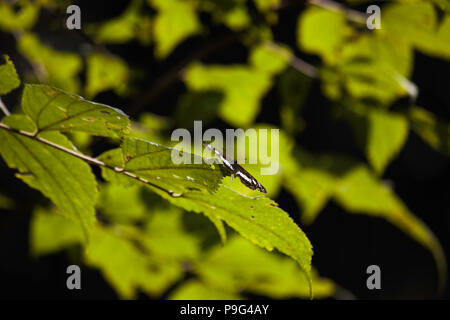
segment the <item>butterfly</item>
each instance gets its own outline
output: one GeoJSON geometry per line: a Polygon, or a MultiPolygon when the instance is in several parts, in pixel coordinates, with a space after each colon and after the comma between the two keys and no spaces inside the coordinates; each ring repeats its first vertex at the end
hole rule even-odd
{"type": "Polygon", "coordinates": [[[257,181],[254,177],[241,166],[233,161],[231,161],[221,152],[207,143],[203,143],[203,145],[215,153],[220,159],[231,175],[231,178],[238,177],[243,184],[252,190],[259,190],[260,192],[267,193],[266,189],[262,185],[261,183],[257,181]]]}

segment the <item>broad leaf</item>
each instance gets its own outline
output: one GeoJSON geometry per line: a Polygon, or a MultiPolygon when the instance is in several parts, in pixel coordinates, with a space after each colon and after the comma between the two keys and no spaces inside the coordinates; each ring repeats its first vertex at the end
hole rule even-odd
{"type": "MultiPolygon", "coordinates": [[[[84,161],[69,154],[39,141],[34,138],[0,128],[0,152],[9,167],[19,170],[16,176],[32,187],[39,190],[50,199],[61,209],[62,213],[67,215],[79,222],[87,235],[95,220],[95,213],[94,206],[97,194],[96,180],[89,167],[84,161]]],[[[33,122],[24,115],[14,115],[5,118],[3,123],[19,130],[28,130],[33,127],[33,122]]],[[[70,150],[74,150],[70,142],[61,134],[57,132],[42,132],[38,136],[70,150]]]]}
{"type": "Polygon", "coordinates": [[[169,295],[168,299],[171,300],[240,300],[244,298],[236,294],[228,292],[208,286],[201,282],[196,280],[188,280],[178,287],[169,295]]]}
{"type": "Polygon", "coordinates": [[[309,53],[314,53],[320,55],[327,64],[333,65],[339,63],[339,54],[346,39],[351,35],[352,31],[346,21],[346,17],[344,13],[316,7],[308,7],[299,17],[297,29],[297,42],[299,47],[303,50],[309,53]]]}
{"type": "Polygon", "coordinates": [[[204,214],[209,217],[211,216],[221,220],[240,233],[243,237],[264,248],[270,251],[275,249],[291,257],[296,260],[305,274],[311,285],[311,279],[310,270],[311,266],[312,248],[310,243],[303,231],[296,225],[286,212],[280,209],[276,203],[269,199],[262,196],[252,198],[239,193],[226,186],[222,186],[218,191],[213,194],[209,194],[197,191],[188,192],[177,198],[171,197],[159,190],[154,190],[174,204],[183,208],[186,210],[204,214]]]}
{"type": "MultiPolygon", "coordinates": [[[[164,263],[159,263],[153,259],[131,241],[125,237],[121,236],[121,234],[127,235],[126,230],[122,230],[113,228],[96,228],[92,235],[92,239],[85,253],[85,261],[88,265],[96,267],[101,270],[105,277],[113,286],[122,298],[130,299],[136,297],[138,288],[150,294],[154,294],[158,295],[165,291],[174,282],[182,276],[182,270],[180,265],[176,263],[168,261],[164,263]]],[[[133,237],[133,233],[127,236],[133,237]]]]}
{"type": "Polygon", "coordinates": [[[20,85],[20,81],[15,69],[13,62],[9,60],[9,56],[4,55],[5,64],[0,65],[0,95],[3,95],[8,93],[16,88],[20,85]]]}
{"type": "Polygon", "coordinates": [[[380,217],[384,218],[407,234],[428,249],[432,253],[436,263],[439,277],[439,285],[444,286],[446,277],[446,261],[444,253],[438,240],[425,224],[412,214],[399,198],[390,190],[388,186],[382,184],[365,168],[361,166],[350,171],[335,190],[335,199],[348,211],[354,213],[361,213],[380,217]]]}
{"type": "Polygon", "coordinates": [[[92,98],[102,91],[113,90],[120,95],[125,94],[127,89],[127,84],[130,76],[127,64],[118,57],[99,53],[91,53],[87,59],[87,78],[85,91],[88,98],[92,98]]]}
{"type": "Polygon", "coordinates": [[[39,8],[38,4],[26,1],[22,1],[17,4],[19,7],[14,8],[12,5],[7,2],[2,1],[0,4],[0,29],[7,31],[23,30],[28,29],[33,26],[38,17],[39,13],[39,8]]]}
{"type": "Polygon", "coordinates": [[[178,153],[182,152],[177,150],[143,140],[126,138],[122,145],[122,149],[115,149],[108,151],[98,158],[104,162],[109,166],[117,169],[102,168],[105,175],[109,179],[128,184],[134,182],[143,182],[157,187],[165,192],[174,196],[179,196],[190,190],[205,190],[212,192],[216,190],[223,176],[222,172],[219,166],[208,165],[204,163],[201,157],[187,153],[182,153],[190,159],[191,164],[175,164],[172,160],[172,152],[178,153]],[[130,174],[138,179],[130,179],[130,174]],[[202,164],[194,164],[197,160],[202,164]]]}
{"type": "Polygon", "coordinates": [[[402,115],[375,109],[369,111],[368,117],[369,121],[369,132],[366,150],[366,154],[372,166],[378,174],[382,174],[386,166],[401,149],[405,142],[408,134],[408,122],[402,115]]]}
{"type": "Polygon", "coordinates": [[[412,129],[425,141],[432,147],[437,150],[448,156],[450,155],[450,125],[442,121],[438,120],[436,116],[424,109],[419,107],[412,107],[409,113],[409,117],[412,129]]]}

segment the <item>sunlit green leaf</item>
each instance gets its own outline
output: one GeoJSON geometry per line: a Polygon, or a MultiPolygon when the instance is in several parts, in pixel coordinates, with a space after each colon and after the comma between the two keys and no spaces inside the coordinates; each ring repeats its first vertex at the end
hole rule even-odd
{"type": "Polygon", "coordinates": [[[124,187],[118,184],[106,184],[101,187],[98,207],[107,218],[117,223],[130,223],[142,220],[145,217],[147,210],[142,198],[141,187],[135,186],[124,187]]]}
{"type": "Polygon", "coordinates": [[[62,215],[58,214],[51,210],[38,209],[33,212],[30,231],[30,250],[32,255],[39,256],[57,252],[83,242],[83,231],[75,224],[62,215]]]}
{"type": "MultiPolygon", "coordinates": [[[[125,139],[121,149],[110,150],[98,158],[110,166],[116,167],[121,169],[116,171],[106,168],[102,168],[105,176],[109,179],[126,184],[139,181],[123,173],[123,171],[130,173],[135,176],[144,179],[149,183],[157,187],[174,196],[178,196],[190,190],[205,190],[212,192],[216,190],[223,176],[222,172],[218,166],[214,167],[204,163],[201,157],[192,154],[184,153],[190,160],[191,164],[177,164],[172,161],[172,153],[174,149],[142,140],[136,139],[125,139]],[[195,164],[195,162],[200,162],[200,164],[195,164]]],[[[174,152],[179,153],[176,149],[174,152]]]]}
{"type": "Polygon", "coordinates": [[[346,38],[351,35],[351,30],[346,21],[346,17],[344,13],[325,9],[317,7],[308,7],[299,17],[297,29],[297,42],[300,48],[305,51],[311,53],[319,54],[327,64],[335,64],[339,62],[339,53],[346,38]]]}
{"type": "MultiPolygon", "coordinates": [[[[225,246],[214,248],[200,264],[196,267],[195,272],[208,284],[212,287],[219,288],[227,292],[231,292],[238,293],[242,291],[266,296],[277,299],[283,299],[295,297],[305,298],[309,297],[309,286],[307,278],[294,261],[282,256],[262,250],[243,238],[235,236],[230,239],[225,246]]],[[[335,286],[332,281],[318,277],[314,271],[313,276],[313,287],[314,297],[320,298],[332,296],[335,289],[335,286]]]]}
{"type": "Polygon", "coordinates": [[[23,30],[31,28],[35,23],[38,17],[39,13],[39,7],[37,4],[27,1],[20,1],[15,5],[2,1],[0,4],[0,29],[7,31],[23,30]]]}
{"type": "Polygon", "coordinates": [[[374,109],[369,111],[368,117],[369,121],[368,138],[366,149],[367,156],[371,164],[377,173],[381,174],[387,165],[399,151],[405,142],[408,134],[408,122],[403,115],[374,109]]]}
{"type": "Polygon", "coordinates": [[[125,93],[127,89],[127,85],[129,78],[129,71],[126,63],[117,57],[98,53],[91,53],[87,59],[87,81],[85,90],[87,97],[91,98],[95,96],[100,92],[107,90],[114,90],[117,94],[121,95],[125,93]]]}
{"type": "MultiPolygon", "coordinates": [[[[99,26],[90,26],[92,30],[96,35],[96,39],[101,42],[118,44],[127,42],[135,38],[141,23],[145,18],[138,13],[143,10],[142,9],[143,0],[133,0],[121,15],[103,23],[99,26]]],[[[150,34],[151,30],[149,29],[146,31],[150,34]]]]}
{"type": "Polygon", "coordinates": [[[0,95],[6,94],[18,87],[20,84],[20,80],[16,72],[13,62],[9,60],[9,56],[4,55],[5,64],[0,65],[0,95]]]}
{"type": "Polygon", "coordinates": [[[450,58],[450,17],[447,15],[444,16],[443,20],[439,26],[437,24],[436,12],[431,3],[421,1],[413,3],[395,4],[383,8],[382,27],[379,32],[395,37],[398,41],[402,41],[412,44],[418,49],[427,54],[448,59],[450,58]]]}
{"type": "Polygon", "coordinates": [[[85,253],[85,261],[88,265],[96,267],[100,269],[105,277],[112,285],[121,297],[127,299],[136,298],[138,288],[150,294],[161,294],[170,284],[179,279],[182,274],[182,270],[180,265],[168,262],[164,263],[158,263],[130,241],[123,237],[123,231],[113,228],[96,228],[92,235],[92,239],[85,253]]]}
{"type": "Polygon", "coordinates": [[[128,117],[120,110],[101,104],[88,101],[79,96],[67,93],[58,89],[43,85],[26,85],[24,91],[22,101],[22,106],[24,111],[33,121],[40,132],[45,131],[80,131],[89,133],[95,135],[111,137],[117,137],[122,135],[128,130],[129,122],[128,117]]]}
{"type": "MultiPolygon", "coordinates": [[[[96,181],[88,165],[82,160],[60,150],[29,137],[10,131],[0,129],[0,142],[2,146],[0,152],[9,167],[19,170],[16,176],[32,187],[41,191],[45,196],[49,198],[61,209],[62,213],[79,222],[87,235],[95,220],[94,206],[97,194],[96,181]]],[[[38,136],[73,151],[71,143],[61,134],[57,132],[42,132],[38,136]]],[[[10,123],[10,117],[4,118],[3,123],[13,126],[17,129],[27,130],[33,124],[31,120],[25,116],[16,115],[10,123]]]]}
{"type": "Polygon", "coordinates": [[[13,200],[5,195],[0,193],[0,209],[10,209],[14,208],[15,205],[13,200]]]}
{"type": "Polygon", "coordinates": [[[238,300],[243,299],[239,295],[232,293],[212,288],[199,281],[195,280],[189,280],[184,282],[181,286],[176,288],[170,295],[167,299],[174,300],[238,300]]]}
{"type": "Polygon", "coordinates": [[[447,155],[450,155],[450,126],[449,124],[439,120],[436,116],[424,109],[419,107],[414,107],[410,109],[409,116],[411,127],[420,137],[435,149],[447,155]]]}
{"type": "Polygon", "coordinates": [[[157,210],[152,215],[145,227],[146,236],[144,240],[144,246],[155,255],[173,259],[180,261],[187,261],[197,259],[200,254],[200,239],[191,234],[185,232],[182,221],[182,213],[180,209],[173,206],[171,206],[163,210],[157,210]]]}
{"type": "Polygon", "coordinates": [[[392,191],[389,187],[380,183],[365,167],[357,167],[349,172],[346,176],[339,184],[335,191],[335,199],[348,211],[354,213],[360,213],[377,216],[384,218],[400,229],[431,251],[436,262],[441,286],[444,285],[446,277],[446,260],[440,244],[438,240],[425,224],[412,214],[402,202],[392,191]]]}
{"type": "Polygon", "coordinates": [[[186,38],[201,31],[201,24],[197,17],[195,10],[195,4],[189,1],[175,0],[148,0],[150,5],[157,9],[158,12],[154,24],[154,37],[157,45],[155,55],[159,58],[164,58],[182,41],[186,38]]]}

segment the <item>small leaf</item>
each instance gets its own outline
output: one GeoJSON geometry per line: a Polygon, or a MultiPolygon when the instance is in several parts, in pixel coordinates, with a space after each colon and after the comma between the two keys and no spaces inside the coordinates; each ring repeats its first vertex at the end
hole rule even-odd
{"type": "Polygon", "coordinates": [[[8,56],[4,55],[5,64],[0,65],[0,95],[3,95],[8,93],[16,88],[20,85],[20,80],[16,72],[16,70],[12,61],[10,61],[8,56]]]}
{"type": "Polygon", "coordinates": [[[104,105],[85,100],[81,97],[76,95],[70,94],[58,89],[43,85],[26,85],[24,91],[22,101],[22,106],[24,111],[34,122],[39,131],[80,131],[89,133],[95,135],[110,137],[120,137],[128,130],[129,124],[128,117],[120,110],[104,105]]]}
{"type": "Polygon", "coordinates": [[[122,145],[122,149],[117,149],[111,150],[101,155],[99,159],[105,162],[108,166],[118,168],[121,170],[114,170],[107,168],[102,168],[105,179],[112,180],[127,185],[131,183],[139,183],[139,179],[132,179],[129,174],[141,179],[140,182],[146,181],[150,184],[158,187],[167,193],[175,196],[179,196],[192,189],[197,190],[205,190],[209,192],[214,192],[217,188],[223,176],[222,172],[219,166],[213,167],[204,163],[202,158],[198,156],[184,152],[182,153],[190,159],[191,164],[175,164],[172,160],[172,152],[182,152],[177,150],[157,144],[138,139],[134,139],[126,138],[122,145]],[[201,164],[195,164],[198,160],[201,164]]]}
{"type": "Polygon", "coordinates": [[[28,58],[33,65],[35,74],[40,82],[45,82],[56,87],[61,88],[70,92],[78,92],[80,89],[80,84],[77,75],[82,70],[82,60],[77,54],[70,52],[65,52],[57,51],[52,48],[41,43],[37,36],[30,33],[21,34],[18,44],[18,49],[24,56],[28,58]]]}
{"type": "Polygon", "coordinates": [[[181,266],[177,263],[167,261],[164,263],[158,263],[132,242],[122,236],[125,231],[115,228],[96,228],[92,234],[92,240],[86,250],[85,255],[85,259],[86,264],[99,268],[102,272],[104,276],[111,284],[122,298],[131,299],[136,297],[138,288],[150,294],[159,295],[182,276],[182,271],[181,266]]]}
{"type": "Polygon", "coordinates": [[[360,166],[349,172],[336,189],[335,194],[335,200],[351,213],[362,213],[375,216],[382,217],[389,221],[425,247],[432,253],[436,263],[439,277],[439,285],[444,286],[446,279],[446,258],[439,241],[423,222],[413,215],[397,196],[386,186],[381,183],[365,168],[360,166]]]}
{"type": "Polygon", "coordinates": [[[332,65],[339,62],[339,54],[344,42],[351,34],[351,28],[347,25],[345,13],[314,7],[310,7],[303,11],[298,20],[297,33],[297,42],[299,47],[306,52],[311,53],[319,54],[326,63],[332,65]]]}
{"type": "Polygon", "coordinates": [[[87,78],[85,91],[88,98],[91,98],[95,96],[100,92],[113,89],[117,94],[121,95],[126,93],[128,80],[130,76],[128,68],[125,62],[118,57],[97,53],[91,53],[87,59],[87,78]]]}

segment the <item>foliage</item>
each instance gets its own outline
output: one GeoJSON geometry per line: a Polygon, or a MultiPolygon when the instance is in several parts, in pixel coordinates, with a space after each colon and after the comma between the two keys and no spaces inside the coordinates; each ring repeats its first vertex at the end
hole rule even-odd
{"type": "MultiPolygon", "coordinates": [[[[275,42],[274,31],[282,19],[283,2],[276,0],[195,1],[191,0],[133,0],[118,17],[87,24],[85,37],[92,43],[70,50],[44,37],[37,26],[40,12],[57,15],[65,10],[64,4],[49,0],[32,2],[20,1],[16,5],[0,2],[0,30],[15,36],[17,53],[30,66],[20,74],[26,81],[39,84],[23,84],[21,111],[5,116],[0,123],[0,155],[18,178],[50,199],[54,206],[35,205],[31,224],[30,241],[32,254],[39,256],[78,246],[82,246],[81,260],[88,266],[99,269],[121,298],[135,298],[139,291],[156,298],[167,294],[170,299],[244,299],[248,293],[276,298],[323,298],[335,295],[338,287],[331,280],[321,277],[312,265],[312,245],[305,234],[287,212],[274,201],[283,189],[292,195],[300,209],[302,225],[312,223],[331,199],[347,212],[382,218],[428,249],[435,259],[441,289],[446,283],[446,258],[438,239],[383,178],[413,132],[434,149],[449,156],[449,124],[431,111],[434,106],[415,106],[421,88],[412,82],[415,51],[444,61],[450,58],[450,23],[449,6],[446,1],[402,1],[382,3],[382,29],[369,31],[365,26],[365,16],[346,9],[352,2],[339,6],[328,6],[334,2],[309,1],[298,10],[295,46],[275,42]],[[168,131],[180,126],[191,128],[193,119],[243,128],[280,129],[278,174],[260,176],[261,162],[245,166],[267,189],[269,198],[246,188],[236,179],[232,182],[221,165],[172,163],[168,131]],[[119,105],[136,91],[136,83],[147,70],[135,70],[135,61],[126,60],[114,49],[134,45],[153,53],[156,62],[171,64],[171,58],[183,45],[208,36],[216,28],[225,28],[232,34],[231,41],[238,41],[248,54],[247,59],[233,64],[208,63],[195,53],[167,77],[153,84],[157,91],[174,77],[185,84],[171,119],[143,112],[133,121],[120,109],[86,100],[77,94],[101,100],[101,94],[114,94],[119,105]],[[351,129],[362,156],[358,158],[337,152],[312,152],[303,146],[298,136],[307,125],[303,114],[314,82],[319,84],[331,113],[351,129]],[[278,99],[273,106],[281,124],[260,122],[264,102],[275,90],[278,99]],[[410,101],[408,107],[396,108],[401,99],[410,101]],[[298,55],[315,62],[315,66],[300,59],[298,55]],[[98,140],[108,146],[97,150],[98,140]],[[94,167],[101,168],[101,174],[94,174],[94,167]],[[189,272],[195,278],[184,280],[189,272]]],[[[0,66],[0,95],[6,95],[21,85],[13,63],[6,55],[0,66]]],[[[0,194],[0,208],[13,208],[15,200],[0,194]]],[[[150,103],[149,99],[125,110],[134,115],[150,103]]],[[[259,148],[271,149],[269,141],[259,138],[259,148]]],[[[199,155],[180,150],[191,159],[200,159],[199,155]]]]}

